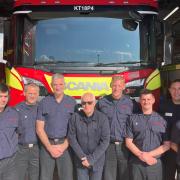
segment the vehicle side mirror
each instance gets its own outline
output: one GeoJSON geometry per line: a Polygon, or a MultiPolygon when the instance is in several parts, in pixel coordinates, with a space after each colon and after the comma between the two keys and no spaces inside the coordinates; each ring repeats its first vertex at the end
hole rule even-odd
{"type": "Polygon", "coordinates": [[[135,31],[138,25],[139,24],[135,21],[131,19],[123,19],[122,22],[123,27],[128,30],[131,31],[135,31]]]}

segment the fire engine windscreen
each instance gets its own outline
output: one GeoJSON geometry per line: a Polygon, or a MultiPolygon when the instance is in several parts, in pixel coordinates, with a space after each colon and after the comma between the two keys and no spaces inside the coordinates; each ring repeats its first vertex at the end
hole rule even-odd
{"type": "Polygon", "coordinates": [[[140,61],[140,44],[139,27],[133,30],[128,30],[123,27],[122,19],[108,18],[84,18],[76,17],[74,18],[62,18],[56,19],[42,20],[38,21],[36,25],[35,40],[36,49],[35,60],[36,63],[63,63],[67,65],[66,63],[79,63],[87,63],[96,65],[97,64],[117,63],[133,62],[131,63],[140,61]]]}

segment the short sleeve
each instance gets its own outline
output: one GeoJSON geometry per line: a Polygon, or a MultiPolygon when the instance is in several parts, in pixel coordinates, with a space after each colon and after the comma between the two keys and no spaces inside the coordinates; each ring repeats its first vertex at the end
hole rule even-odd
{"type": "Polygon", "coordinates": [[[44,101],[43,100],[39,103],[37,113],[37,120],[45,121],[45,118],[46,114],[44,108],[44,101]]]}
{"type": "Polygon", "coordinates": [[[130,116],[127,121],[126,128],[125,137],[128,138],[132,138],[133,140],[134,135],[133,134],[132,121],[132,116],[130,116]]]}

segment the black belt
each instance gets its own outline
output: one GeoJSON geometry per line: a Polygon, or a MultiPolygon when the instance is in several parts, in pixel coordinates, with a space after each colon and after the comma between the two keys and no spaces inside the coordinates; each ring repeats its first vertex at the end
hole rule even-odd
{"type": "Polygon", "coordinates": [[[27,143],[23,144],[19,143],[20,146],[27,148],[32,148],[38,144],[28,143],[30,144],[27,143]]]}
{"type": "Polygon", "coordinates": [[[65,137],[61,138],[49,138],[50,143],[53,145],[61,144],[64,143],[65,139],[65,137]]]}

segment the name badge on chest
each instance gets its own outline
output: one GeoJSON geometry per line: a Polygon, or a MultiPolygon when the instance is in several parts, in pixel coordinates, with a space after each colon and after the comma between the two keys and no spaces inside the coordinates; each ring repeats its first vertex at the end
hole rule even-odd
{"type": "Polygon", "coordinates": [[[165,116],[172,117],[173,115],[173,113],[166,112],[165,115],[165,116]]]}

